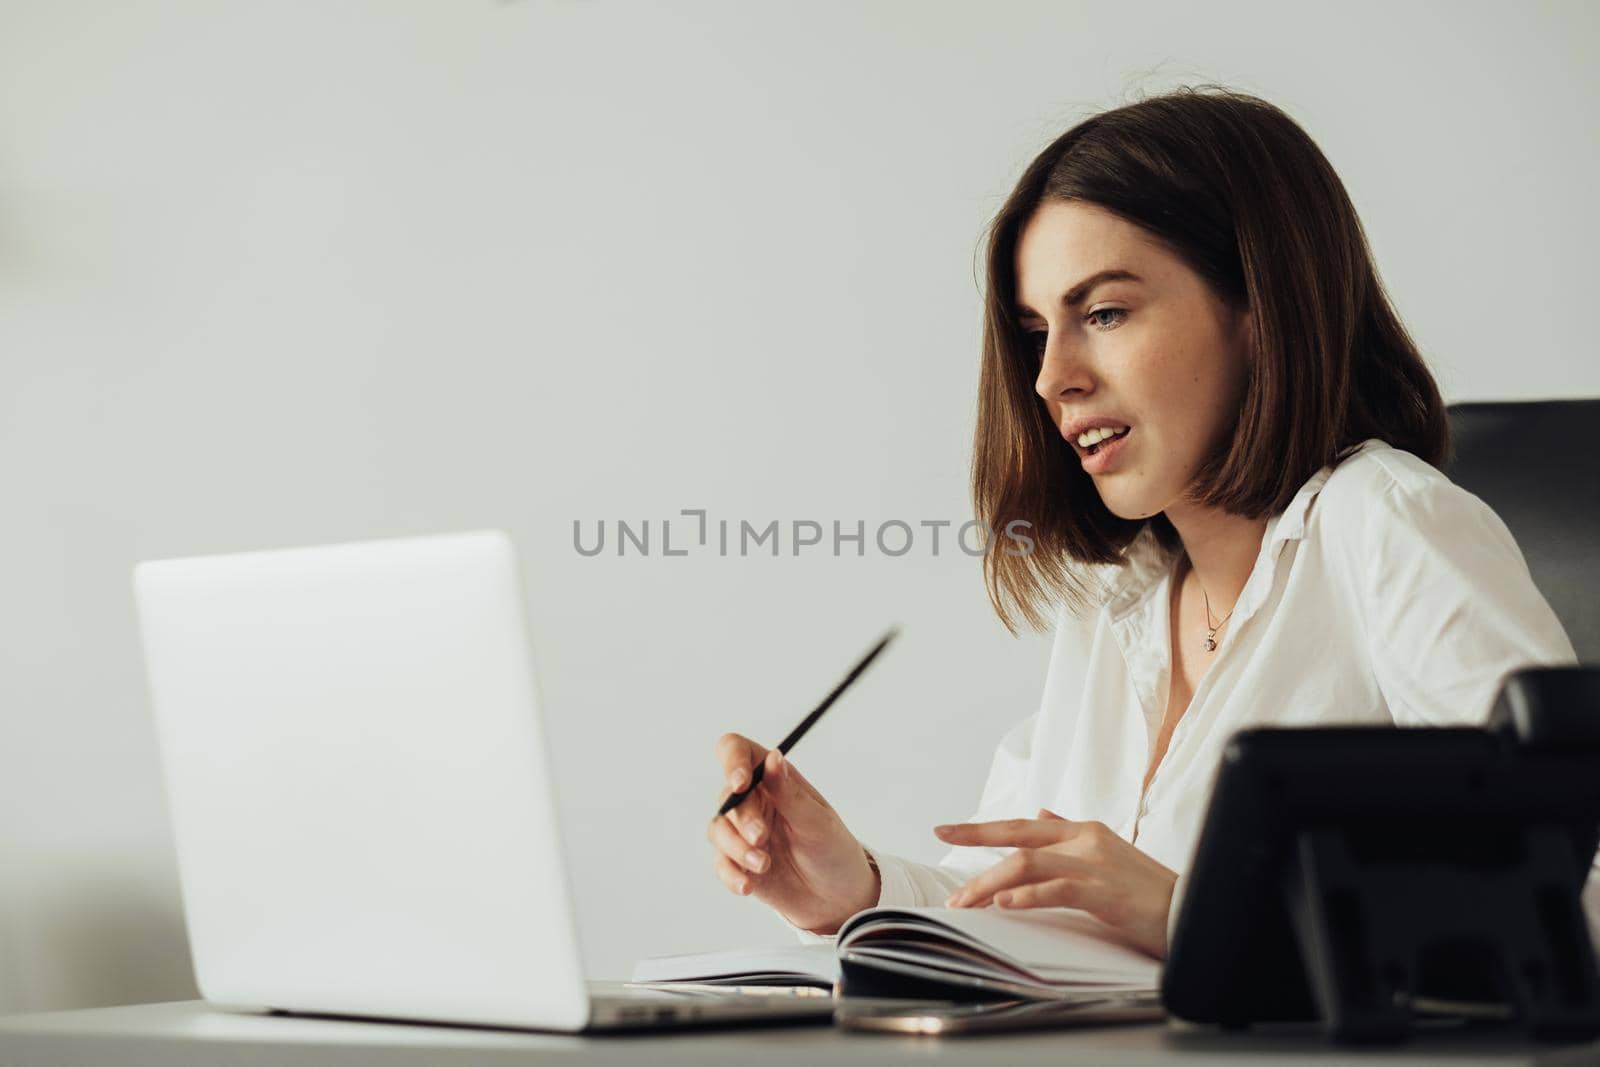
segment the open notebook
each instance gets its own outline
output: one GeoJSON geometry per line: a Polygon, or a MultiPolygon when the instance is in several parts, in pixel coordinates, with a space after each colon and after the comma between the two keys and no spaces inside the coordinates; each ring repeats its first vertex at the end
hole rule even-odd
{"type": "Polygon", "coordinates": [[[832,943],[649,958],[638,963],[633,976],[634,983],[758,987],[810,987],[861,996],[952,999],[956,1000],[993,998],[1059,1000],[1116,993],[1155,993],[1159,983],[1161,962],[1128,945],[1100,921],[1080,910],[1060,908],[1015,910],[911,907],[868,909],[849,919],[832,943]]]}

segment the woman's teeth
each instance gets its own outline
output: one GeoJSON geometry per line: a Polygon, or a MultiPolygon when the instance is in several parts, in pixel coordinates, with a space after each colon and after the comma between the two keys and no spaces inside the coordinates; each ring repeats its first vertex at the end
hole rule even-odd
{"type": "Polygon", "coordinates": [[[1128,431],[1130,427],[1124,426],[1116,429],[1102,427],[1091,430],[1079,435],[1077,441],[1080,447],[1087,449],[1092,453],[1100,442],[1113,437],[1120,436],[1128,431]]]}

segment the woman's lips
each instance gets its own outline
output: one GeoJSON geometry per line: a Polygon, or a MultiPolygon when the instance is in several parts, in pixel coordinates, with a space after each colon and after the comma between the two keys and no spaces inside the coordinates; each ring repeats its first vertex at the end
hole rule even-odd
{"type": "Polygon", "coordinates": [[[1131,425],[1127,432],[1119,438],[1103,440],[1093,454],[1086,452],[1082,454],[1081,461],[1083,469],[1090,474],[1098,474],[1107,471],[1117,460],[1119,456],[1125,449],[1132,435],[1131,425]]]}

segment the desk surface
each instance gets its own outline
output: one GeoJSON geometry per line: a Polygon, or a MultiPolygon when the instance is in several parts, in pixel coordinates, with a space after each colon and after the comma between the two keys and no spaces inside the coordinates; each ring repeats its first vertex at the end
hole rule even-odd
{"type": "Polygon", "coordinates": [[[1237,1034],[1159,1024],[943,1039],[847,1033],[822,1025],[585,1037],[502,1030],[262,1015],[213,1009],[198,1001],[191,1001],[0,1017],[0,1064],[15,1067],[57,1065],[125,1067],[294,1064],[298,1067],[342,1067],[359,1063],[471,1065],[516,1063],[521,1065],[708,1064],[772,1067],[829,1063],[941,1062],[991,1065],[1084,1064],[1207,1064],[1315,1062],[1323,1066],[1436,1063],[1573,1065],[1600,1063],[1600,1044],[1543,1046],[1508,1035],[1477,1033],[1429,1034],[1400,1046],[1358,1050],[1329,1047],[1314,1033],[1285,1032],[1237,1034]]]}

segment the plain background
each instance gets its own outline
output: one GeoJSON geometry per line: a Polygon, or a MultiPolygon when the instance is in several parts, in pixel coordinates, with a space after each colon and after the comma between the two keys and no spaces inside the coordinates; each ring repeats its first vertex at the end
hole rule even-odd
{"type": "Polygon", "coordinates": [[[1029,158],[1090,112],[1181,84],[1218,82],[1267,97],[1307,127],[1340,172],[1368,230],[1381,272],[1450,400],[1600,395],[1593,329],[1600,168],[1593,131],[1600,11],[1594,4],[1370,3],[625,3],[608,0],[240,2],[6,0],[0,7],[0,1013],[193,996],[173,855],[130,596],[129,567],[148,558],[501,526],[522,549],[588,959],[596,976],[624,976],[636,956],[788,939],[761,904],[728,896],[712,876],[703,829],[719,785],[711,744],[729,728],[775,742],[891,620],[905,633],[795,755],[864,839],[923,861],[942,854],[930,826],[969,814],[1000,733],[1033,710],[1046,664],[1048,635],[1009,636],[988,609],[976,561],[958,552],[851,555],[580,557],[571,524],[666,518],[692,507],[732,521],[965,521],[979,330],[981,232],[1029,158]]]}

